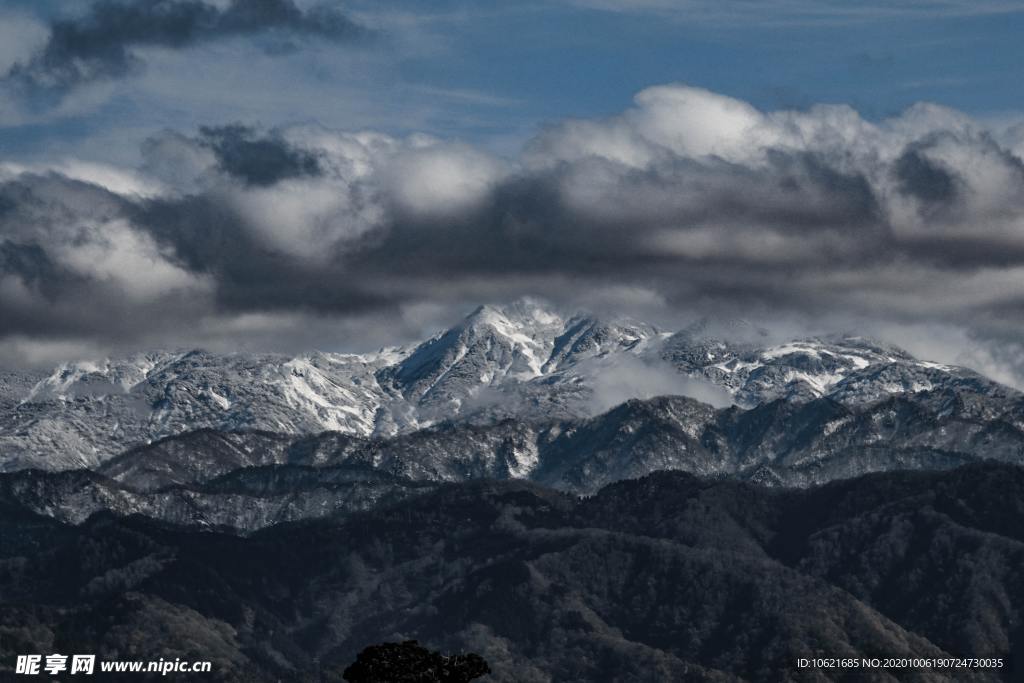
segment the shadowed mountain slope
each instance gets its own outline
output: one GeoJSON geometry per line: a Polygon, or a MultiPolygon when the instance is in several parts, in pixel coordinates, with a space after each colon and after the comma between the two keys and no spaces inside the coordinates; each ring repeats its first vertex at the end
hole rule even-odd
{"type": "Polygon", "coordinates": [[[167,526],[139,517],[120,519],[102,513],[73,528],[5,503],[0,509],[0,650],[0,662],[12,662],[15,652],[94,651],[102,656],[211,658],[216,672],[211,681],[340,680],[340,673],[367,644],[412,639],[444,652],[477,652],[488,661],[495,681],[695,681],[872,680],[995,681],[1019,678],[1024,630],[1024,469],[988,463],[937,473],[887,473],[805,490],[768,489],[736,482],[702,480],[685,473],[660,473],[615,484],[582,501],[523,481],[455,484],[342,520],[276,526],[245,538],[167,526]],[[862,657],[1011,656],[1001,671],[874,672],[794,669],[796,657],[814,655],[862,657]]]}

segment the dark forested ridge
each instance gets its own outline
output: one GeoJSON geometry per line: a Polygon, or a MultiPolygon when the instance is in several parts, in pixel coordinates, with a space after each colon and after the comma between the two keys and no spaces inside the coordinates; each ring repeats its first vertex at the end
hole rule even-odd
{"type": "Polygon", "coordinates": [[[434,651],[481,654],[493,672],[480,681],[619,681],[1022,680],[1024,649],[1024,468],[987,462],[945,472],[877,474],[804,490],[771,489],[734,481],[706,481],[681,472],[662,472],[609,486],[583,500],[525,482],[476,482],[447,485],[349,518],[276,525],[247,537],[166,525],[138,515],[122,519],[104,511],[76,527],[40,516],[7,502],[0,509],[0,663],[10,668],[17,653],[95,652],[102,658],[181,658],[214,660],[214,681],[341,680],[342,673],[368,645],[414,639],[434,651]],[[993,671],[875,672],[795,669],[796,657],[815,656],[995,656],[1008,658],[1006,669],[993,671]]]}
{"type": "Polygon", "coordinates": [[[258,432],[193,431],[135,448],[93,470],[38,471],[32,469],[0,474],[0,500],[75,524],[104,509],[124,516],[136,513],[175,524],[226,527],[249,531],[303,519],[340,516],[386,504],[449,481],[528,479],[540,485],[577,494],[593,494],[606,485],[661,470],[680,470],[707,477],[725,477],[777,486],[807,486],[879,471],[948,469],[988,459],[1024,465],[1024,405],[942,392],[920,392],[853,409],[826,397],[803,403],[777,400],[746,410],[735,407],[718,410],[688,397],[674,396],[629,401],[590,419],[533,422],[510,418],[487,424],[449,421],[393,437],[365,438],[331,432],[306,437],[258,432]]]}

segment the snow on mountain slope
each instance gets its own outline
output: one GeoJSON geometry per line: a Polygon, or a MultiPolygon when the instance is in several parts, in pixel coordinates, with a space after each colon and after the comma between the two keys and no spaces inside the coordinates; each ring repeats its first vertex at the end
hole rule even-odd
{"type": "Polygon", "coordinates": [[[652,344],[658,344],[663,337],[656,328],[645,323],[628,320],[609,322],[582,315],[577,315],[567,321],[563,327],[563,331],[554,341],[553,347],[543,368],[546,373],[555,372],[577,364],[584,360],[627,352],[639,354],[649,350],[652,344]]]}
{"type": "MultiPolygon", "coordinates": [[[[45,378],[5,375],[0,404],[0,470],[91,468],[134,446],[196,429],[257,430],[286,434],[314,434],[327,431],[366,437],[402,434],[454,417],[482,424],[510,417],[525,419],[576,418],[607,408],[594,395],[622,383],[623,395],[612,392],[617,401],[669,392],[701,396],[690,388],[708,386],[741,406],[753,407],[779,398],[800,403],[825,396],[848,406],[874,403],[893,395],[947,389],[956,400],[992,414],[991,401],[1020,395],[969,370],[916,360],[902,350],[859,337],[799,340],[780,345],[765,345],[755,328],[734,325],[737,340],[713,335],[708,326],[696,326],[671,335],[641,322],[624,319],[604,320],[581,314],[565,318],[537,301],[525,299],[507,306],[481,306],[456,326],[412,348],[396,348],[365,355],[314,352],[294,357],[267,354],[151,353],[124,358],[62,365],[45,378]],[[662,380],[635,387],[627,385],[640,374],[662,380]]],[[[531,454],[524,452],[514,458],[515,466],[528,472],[531,454]]]]}
{"type": "Polygon", "coordinates": [[[662,354],[682,372],[705,379],[728,390],[739,405],[753,406],[776,399],[804,401],[826,396],[842,403],[861,404],[874,402],[893,394],[913,393],[954,385],[970,391],[993,395],[1017,393],[968,369],[917,360],[901,349],[856,336],[798,340],[784,344],[758,348],[748,344],[738,345],[725,340],[695,336],[683,331],[666,340],[662,354]]]}
{"type": "Polygon", "coordinates": [[[203,427],[225,430],[254,429],[293,434],[329,431],[370,434],[377,428],[378,414],[391,398],[376,383],[374,372],[393,357],[388,354],[362,356],[316,353],[293,357],[242,354],[218,355],[197,351],[180,354],[156,354],[100,363],[66,364],[35,385],[18,403],[0,415],[0,447],[4,470],[36,466],[52,469],[92,467],[134,445],[203,427]]]}
{"type": "Polygon", "coordinates": [[[524,300],[504,308],[481,306],[457,326],[422,344],[400,363],[380,373],[380,377],[386,380],[408,400],[442,410],[456,409],[473,389],[495,385],[507,380],[527,381],[543,374],[543,365],[549,358],[555,339],[565,325],[561,318],[532,301],[524,300]]]}

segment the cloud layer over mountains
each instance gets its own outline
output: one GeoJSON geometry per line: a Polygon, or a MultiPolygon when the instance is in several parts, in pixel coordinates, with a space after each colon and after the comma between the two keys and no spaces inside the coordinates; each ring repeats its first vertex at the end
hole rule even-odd
{"type": "Polygon", "coordinates": [[[146,345],[163,338],[184,344],[259,338],[269,344],[298,342],[324,346],[380,328],[395,336],[467,304],[533,294],[574,305],[656,309],[667,315],[709,313],[845,324],[870,320],[879,326],[942,327],[954,338],[995,341],[1012,366],[1024,292],[1024,124],[992,126],[940,106],[922,104],[884,122],[870,122],[846,105],[820,105],[804,111],[763,112],[735,99],[681,84],[644,89],[629,109],[608,119],[562,121],[534,136],[517,159],[503,159],[458,142],[416,135],[400,138],[368,131],[342,132],[310,126],[265,130],[242,123],[190,132],[168,130],[146,141],[141,169],[120,169],[74,162],[47,168],[0,164],[0,313],[5,357],[26,360],[26,350],[146,345]]]}

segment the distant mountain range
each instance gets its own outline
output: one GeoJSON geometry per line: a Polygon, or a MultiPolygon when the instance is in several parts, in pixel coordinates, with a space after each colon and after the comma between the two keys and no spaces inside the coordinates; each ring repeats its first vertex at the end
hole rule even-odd
{"type": "Polygon", "coordinates": [[[873,472],[906,469],[939,470],[988,459],[1024,465],[1024,395],[969,370],[916,360],[904,351],[862,338],[810,339],[757,347],[758,331],[745,327],[743,343],[715,337],[699,325],[673,335],[634,321],[603,322],[581,314],[565,319],[534,302],[522,301],[507,307],[481,307],[457,326],[417,346],[363,355],[315,354],[293,358],[241,354],[157,353],[127,359],[66,365],[45,376],[5,375],[0,423],[0,496],[12,503],[75,524],[100,511],[143,515],[179,524],[225,527],[250,532],[281,522],[312,518],[338,518],[427,491],[441,483],[522,478],[569,493],[592,494],[609,484],[663,470],[680,470],[707,477],[727,477],[772,486],[807,486],[873,472]],[[627,395],[683,390],[718,403],[719,408],[690,396],[666,396],[618,401],[627,395]]]}
{"type": "Polygon", "coordinates": [[[31,470],[0,475],[0,495],[32,510],[76,523],[101,510],[145,515],[181,524],[224,525],[250,531],[275,523],[310,517],[334,517],[427,490],[437,483],[489,479],[528,479],[568,492],[591,494],[611,483],[661,470],[681,470],[709,477],[729,477],[771,486],[805,486],[872,472],[906,469],[939,470],[988,459],[1024,465],[1024,404],[1018,399],[1005,402],[944,389],[894,395],[867,405],[845,405],[827,397],[804,402],[777,399],[750,409],[713,407],[682,396],[632,400],[596,417],[532,422],[508,418],[486,425],[454,421],[387,438],[360,437],[332,432],[300,437],[263,432],[195,431],[132,449],[94,469],[54,473],[31,470]]]}
{"type": "MultiPolygon", "coordinates": [[[[12,373],[0,376],[0,472],[32,468],[55,470],[94,468],[128,450],[194,430],[261,431],[293,436],[330,432],[366,438],[388,438],[451,422],[491,425],[506,418],[530,425],[591,417],[631,398],[680,393],[719,405],[754,409],[780,399],[794,405],[825,398],[838,407],[829,433],[844,433],[846,414],[882,416],[870,406],[892,399],[895,412],[911,405],[938,420],[963,419],[992,423],[992,431],[1020,428],[1020,394],[966,369],[917,360],[902,350],[858,337],[801,340],[779,345],[759,345],[757,330],[746,329],[743,342],[717,337],[699,325],[673,334],[643,323],[621,319],[606,321],[582,314],[564,318],[536,302],[525,300],[504,307],[482,306],[456,326],[420,344],[361,355],[315,353],[292,357],[244,354],[215,355],[201,351],[144,354],[128,358],[66,364],[42,376],[12,373]]],[[[509,476],[529,476],[536,462],[521,453],[510,466],[509,476]]],[[[947,449],[935,435],[906,446],[947,449]]],[[[725,470],[745,471],[756,458],[725,465],[725,470]]],[[[276,462],[275,455],[257,456],[262,463],[276,462]]],[[[702,422],[685,429],[702,431],[702,422]]]]}

